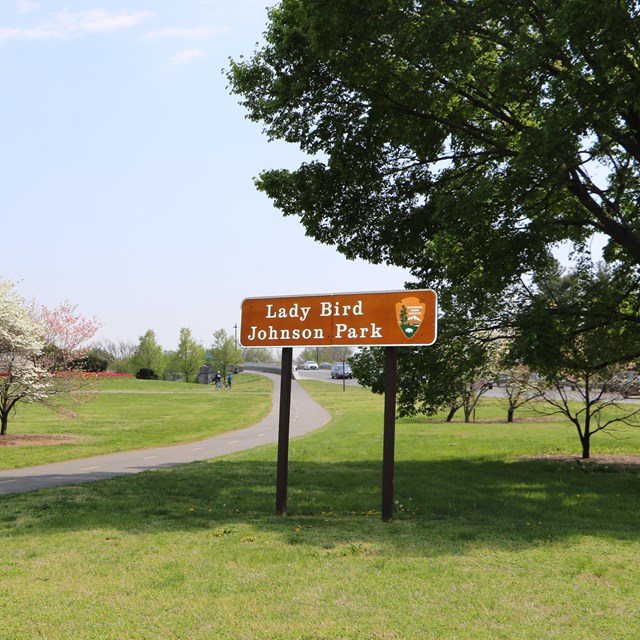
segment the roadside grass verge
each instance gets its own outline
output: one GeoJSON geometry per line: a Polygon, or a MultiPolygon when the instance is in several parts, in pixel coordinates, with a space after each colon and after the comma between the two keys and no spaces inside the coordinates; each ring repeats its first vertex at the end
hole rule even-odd
{"type": "Polygon", "coordinates": [[[75,418],[64,417],[37,405],[21,405],[9,422],[9,434],[45,435],[50,434],[74,436],[78,439],[71,444],[60,444],[53,446],[18,446],[0,447],[0,469],[8,469],[122,451],[139,449],[201,440],[228,431],[250,426],[266,416],[271,407],[272,383],[266,377],[250,374],[235,376],[233,389],[214,390],[212,386],[172,382],[111,378],[101,380],[87,392],[88,401],[74,408],[75,418]]]}
{"type": "MultiPolygon", "coordinates": [[[[396,447],[396,514],[392,523],[382,523],[379,514],[382,440],[382,399],[360,389],[309,381],[304,386],[332,412],[333,421],[321,430],[290,442],[289,516],[275,517],[275,445],[215,460],[79,486],[69,486],[1,498],[0,639],[144,639],[151,638],[284,640],[563,639],[569,638],[634,639],[640,636],[640,517],[640,476],[634,467],[583,469],[574,464],[519,459],[523,455],[577,451],[575,432],[558,422],[453,424],[407,419],[398,421],[396,447]]],[[[639,453],[640,432],[628,431],[625,440],[594,439],[594,449],[639,453]]]]}

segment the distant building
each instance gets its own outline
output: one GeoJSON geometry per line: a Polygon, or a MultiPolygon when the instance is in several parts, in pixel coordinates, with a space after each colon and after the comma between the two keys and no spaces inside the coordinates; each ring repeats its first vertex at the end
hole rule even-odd
{"type": "Polygon", "coordinates": [[[210,365],[203,365],[196,376],[196,382],[200,384],[211,384],[213,381],[215,375],[210,365]]]}

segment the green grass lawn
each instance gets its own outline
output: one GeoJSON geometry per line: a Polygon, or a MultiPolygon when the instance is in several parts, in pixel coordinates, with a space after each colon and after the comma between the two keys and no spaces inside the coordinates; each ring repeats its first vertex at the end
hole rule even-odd
{"type": "Polygon", "coordinates": [[[266,377],[247,374],[234,377],[233,389],[216,390],[211,386],[175,382],[153,381],[122,378],[103,379],[85,395],[88,401],[73,408],[77,415],[73,418],[68,418],[37,405],[21,405],[10,420],[8,434],[57,434],[79,437],[71,444],[61,444],[53,446],[22,446],[0,447],[0,469],[7,469],[108,453],[196,441],[229,431],[255,424],[267,414],[271,406],[272,384],[266,377]]]}
{"type": "MultiPolygon", "coordinates": [[[[570,427],[553,422],[505,424],[499,403],[489,401],[478,414],[479,423],[466,425],[406,419],[398,421],[396,448],[396,516],[390,524],[382,522],[379,514],[382,441],[382,399],[362,389],[305,381],[305,387],[332,412],[333,420],[324,429],[290,442],[289,516],[275,516],[275,446],[268,446],[216,460],[105,481],[0,498],[0,638],[17,640],[42,638],[69,639],[363,639],[637,639],[640,635],[640,476],[636,468],[598,467],[585,471],[576,464],[521,459],[523,455],[578,451],[577,437],[570,427]]],[[[631,430],[613,439],[600,434],[594,440],[594,452],[640,453],[640,433],[631,430]]]]}

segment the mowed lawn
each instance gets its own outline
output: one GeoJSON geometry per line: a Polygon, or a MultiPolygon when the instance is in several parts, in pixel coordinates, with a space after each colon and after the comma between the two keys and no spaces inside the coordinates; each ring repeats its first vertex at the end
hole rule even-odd
{"type": "MultiPolygon", "coordinates": [[[[504,411],[497,401],[488,401],[477,414],[478,424],[449,424],[421,419],[398,421],[396,445],[396,516],[390,524],[380,521],[382,399],[363,389],[307,381],[303,385],[332,412],[332,422],[320,431],[292,441],[290,452],[289,516],[275,516],[275,446],[269,446],[215,460],[106,481],[0,498],[0,638],[113,639],[436,639],[637,639],[640,635],[640,476],[635,466],[584,468],[575,463],[522,458],[554,453],[578,453],[576,433],[560,422],[534,422],[523,413],[521,422],[510,426],[502,422],[504,411]]],[[[593,452],[640,454],[640,433],[631,429],[610,437],[600,434],[594,439],[593,452]]]]}
{"type": "Polygon", "coordinates": [[[84,401],[79,405],[68,405],[77,416],[70,418],[37,405],[20,405],[9,421],[8,434],[48,435],[53,434],[76,438],[69,444],[58,444],[54,446],[22,446],[0,447],[0,469],[7,469],[108,453],[197,441],[219,434],[255,424],[267,414],[271,406],[272,384],[265,376],[247,374],[234,377],[232,389],[215,390],[213,386],[201,385],[191,383],[139,380],[128,378],[104,378],[91,383],[79,396],[84,401]]]}

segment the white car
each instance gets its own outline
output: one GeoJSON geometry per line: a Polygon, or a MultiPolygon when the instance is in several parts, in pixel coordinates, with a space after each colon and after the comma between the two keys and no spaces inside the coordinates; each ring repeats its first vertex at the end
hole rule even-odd
{"type": "Polygon", "coordinates": [[[308,361],[303,364],[303,370],[318,370],[318,366],[317,362],[313,361],[308,361]]]}

